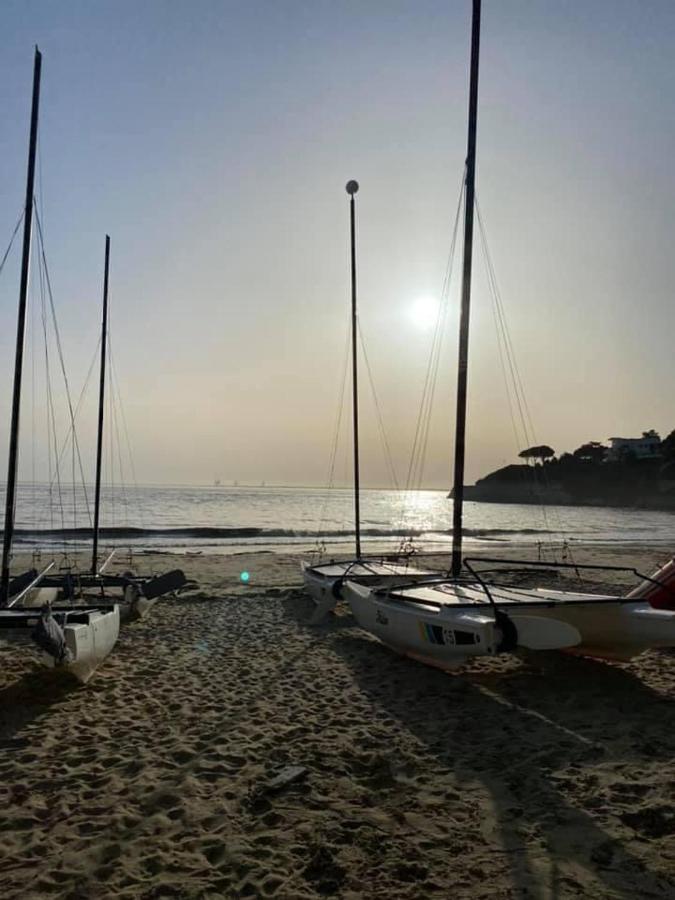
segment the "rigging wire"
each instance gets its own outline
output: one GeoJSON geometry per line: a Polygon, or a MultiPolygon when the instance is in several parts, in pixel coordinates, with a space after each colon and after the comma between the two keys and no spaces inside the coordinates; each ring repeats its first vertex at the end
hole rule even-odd
{"type": "MultiPolygon", "coordinates": [[[[45,376],[46,384],[47,408],[48,453],[50,472],[49,502],[50,506],[50,523],[52,530],[54,526],[54,512],[53,481],[51,475],[52,459],[55,463],[54,476],[57,488],[58,509],[60,514],[61,530],[65,531],[65,516],[63,500],[60,464],[60,459],[56,452],[58,445],[56,430],[56,420],[52,387],[47,321],[46,294],[42,266],[38,266],[40,288],[42,329],[44,344],[45,376]]],[[[63,549],[65,554],[65,543],[63,549]]]]}
{"type": "Polygon", "coordinates": [[[75,418],[71,395],[61,343],[48,268],[47,264],[41,220],[37,210],[37,206],[34,202],[36,221],[40,247],[40,252],[44,269],[45,281],[47,289],[60,365],[65,387],[72,431],[73,449],[73,481],[75,485],[75,458],[77,459],[82,485],[85,507],[90,526],[92,525],[91,511],[89,504],[83,467],[75,423],[75,418]]]}
{"type": "Polygon", "coordinates": [[[367,353],[365,343],[361,326],[359,321],[357,328],[359,338],[374,404],[376,412],[378,428],[389,477],[395,490],[399,491],[399,484],[391,451],[384,424],[382,413],[369,359],[367,353]]]}
{"type": "MultiPolygon", "coordinates": [[[[537,440],[532,417],[520,373],[500,291],[487,239],[487,234],[476,194],[475,206],[484,261],[493,303],[493,316],[497,332],[497,340],[514,434],[518,449],[519,437],[511,394],[512,393],[517,407],[525,445],[532,446],[536,444],[537,440]],[[510,389],[507,368],[510,375],[510,389]]],[[[563,545],[564,552],[569,552],[565,545],[560,518],[555,510],[550,510],[555,521],[552,528],[549,519],[549,512],[545,503],[546,492],[551,490],[550,480],[544,467],[534,465],[534,483],[546,530],[550,533],[557,533],[563,545]]],[[[549,541],[549,549],[555,554],[554,542],[549,541]]]]}
{"type": "Polygon", "coordinates": [[[412,485],[417,491],[422,488],[431,419],[437,383],[437,375],[439,366],[443,340],[449,307],[449,296],[455,256],[464,188],[463,183],[458,202],[451,245],[442,292],[442,300],[440,314],[438,321],[439,326],[433,363],[433,371],[427,396],[427,411],[423,425],[420,448],[417,464],[417,476],[412,485]]]}
{"type": "MultiPolygon", "coordinates": [[[[119,402],[116,402],[115,390],[111,390],[111,407],[112,411],[111,428],[114,434],[114,442],[116,446],[120,480],[120,500],[122,509],[128,523],[129,506],[126,488],[126,479],[121,451],[120,428],[119,430],[118,412],[119,402]]],[[[110,355],[110,342],[108,341],[109,348],[108,352],[110,355]]],[[[112,388],[112,376],[109,380],[112,388]]]]}
{"type": "Polygon", "coordinates": [[[108,342],[110,363],[111,381],[113,387],[117,394],[119,408],[121,415],[121,419],[134,489],[136,506],[138,516],[142,528],[145,529],[147,520],[142,503],[142,495],[139,488],[136,472],[134,456],[130,439],[127,421],[114,359],[109,329],[108,334],[109,338],[108,342]]]}
{"type": "Polygon", "coordinates": [[[412,529],[406,533],[406,522],[409,518],[411,503],[410,492],[421,487],[424,471],[430,428],[431,417],[446,324],[449,308],[449,297],[456,252],[460,218],[464,199],[465,179],[463,175],[460,187],[452,231],[451,241],[442,284],[441,297],[436,319],[424,381],[405,484],[405,493],[402,498],[398,530],[406,534],[401,543],[401,550],[412,545],[414,536],[412,529]]]}
{"type": "MultiPolygon", "coordinates": [[[[101,339],[99,336],[87,373],[74,410],[74,417],[76,421],[81,407],[88,392],[94,367],[97,360],[101,339]]],[[[70,426],[68,431],[62,442],[58,455],[59,462],[61,462],[70,444],[72,431],[72,426],[70,426]]],[[[53,481],[50,474],[50,486],[53,486],[53,481]]]]}
{"type": "Polygon", "coordinates": [[[317,529],[317,550],[320,555],[325,551],[324,534],[324,529],[326,522],[327,509],[331,492],[334,486],[335,470],[336,465],[340,432],[344,413],[350,341],[350,328],[347,326],[343,356],[342,372],[337,400],[337,410],[333,432],[333,436],[326,483],[327,487],[320,513],[317,529]]]}
{"type": "Polygon", "coordinates": [[[22,207],[19,217],[11,237],[7,248],[0,262],[0,274],[1,274],[8,257],[10,253],[15,239],[24,218],[25,212],[24,208],[22,207]]]}
{"type": "Polygon", "coordinates": [[[116,531],[117,521],[115,478],[115,461],[113,441],[112,412],[113,404],[112,393],[109,391],[107,396],[108,416],[108,425],[107,429],[108,445],[108,454],[109,464],[108,469],[110,477],[109,483],[110,491],[111,529],[113,548],[118,546],[116,531]]]}
{"type": "Polygon", "coordinates": [[[489,284],[492,295],[513,386],[514,395],[523,429],[525,440],[535,439],[534,429],[530,412],[516,360],[512,342],[505,316],[504,309],[488,244],[486,232],[477,196],[475,202],[476,214],[489,284]]]}

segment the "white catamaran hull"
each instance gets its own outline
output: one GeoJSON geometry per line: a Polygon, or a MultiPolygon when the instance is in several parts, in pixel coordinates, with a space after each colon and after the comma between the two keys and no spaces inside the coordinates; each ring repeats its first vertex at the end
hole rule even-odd
{"type": "MultiPolygon", "coordinates": [[[[56,646],[35,638],[45,620],[45,610],[33,612],[30,608],[0,610],[1,625],[0,641],[9,645],[28,645],[38,642],[40,662],[47,667],[69,672],[82,683],[86,683],[104,659],[109,655],[119,636],[120,620],[119,605],[106,609],[77,609],[72,611],[60,611],[54,614],[58,627],[59,639],[56,646]]],[[[47,619],[51,619],[51,613],[47,613],[47,619]]]]}
{"type": "Polygon", "coordinates": [[[117,641],[119,634],[120,620],[119,607],[115,606],[113,610],[108,612],[92,611],[87,614],[88,623],[65,624],[63,630],[68,651],[71,658],[65,662],[59,663],[49,653],[41,652],[41,658],[44,665],[69,672],[83,684],[87,683],[98,667],[109,654],[117,641]]]}
{"type": "Polygon", "coordinates": [[[445,669],[455,668],[478,656],[489,656],[519,648],[538,650],[560,649],[579,654],[617,660],[628,660],[650,647],[675,647],[675,612],[653,608],[647,603],[630,599],[539,590],[500,590],[496,603],[497,618],[481,587],[444,585],[442,589],[427,587],[412,588],[389,595],[352,582],[344,585],[345,596],[359,625],[393,649],[426,663],[445,669]]]}
{"type": "Polygon", "coordinates": [[[347,560],[335,561],[315,566],[303,561],[302,566],[305,587],[315,604],[315,610],[310,620],[310,624],[319,624],[334,607],[342,596],[342,589],[346,579],[361,584],[372,586],[382,586],[409,583],[419,578],[429,578],[433,576],[433,572],[417,569],[406,563],[399,563],[392,561],[347,560]]]}

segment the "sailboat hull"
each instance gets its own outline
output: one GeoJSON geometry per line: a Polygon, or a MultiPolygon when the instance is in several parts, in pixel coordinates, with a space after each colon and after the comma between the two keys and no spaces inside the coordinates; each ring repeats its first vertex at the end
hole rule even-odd
{"type": "Polygon", "coordinates": [[[378,592],[348,581],[344,588],[346,598],[359,625],[396,651],[444,669],[453,669],[479,656],[490,656],[519,649],[546,650],[554,649],[612,660],[628,660],[651,647],[675,647],[675,612],[654,609],[644,602],[614,597],[546,591],[501,591],[494,610],[479,587],[444,585],[442,590],[427,587],[413,588],[396,593],[378,592]]]}
{"type": "Polygon", "coordinates": [[[116,604],[99,609],[82,607],[71,610],[62,608],[54,612],[36,611],[29,607],[0,610],[0,641],[12,645],[28,645],[37,643],[40,648],[39,659],[44,666],[71,674],[82,683],[86,683],[113,648],[119,636],[120,620],[120,607],[116,604]],[[56,641],[45,640],[44,623],[54,622],[52,636],[57,635],[56,641]]]}
{"type": "Polygon", "coordinates": [[[62,663],[57,662],[54,657],[45,652],[41,653],[42,663],[48,667],[67,671],[83,684],[87,683],[99,666],[112,650],[119,636],[120,620],[119,608],[117,604],[112,611],[104,612],[96,610],[86,614],[87,621],[69,624],[67,618],[63,628],[67,648],[69,652],[70,660],[62,663]]]}
{"type": "Polygon", "coordinates": [[[63,630],[70,658],[67,662],[59,663],[47,653],[41,653],[43,663],[50,668],[58,668],[67,671],[83,684],[87,683],[96,670],[114,647],[120,632],[120,617],[119,606],[109,612],[93,611],[86,614],[87,621],[69,624],[67,618],[63,630]]]}

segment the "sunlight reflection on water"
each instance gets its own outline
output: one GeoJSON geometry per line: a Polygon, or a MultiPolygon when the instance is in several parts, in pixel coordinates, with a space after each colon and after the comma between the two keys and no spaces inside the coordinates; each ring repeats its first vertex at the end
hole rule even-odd
{"type": "MultiPolygon", "coordinates": [[[[102,526],[113,531],[103,535],[103,542],[138,547],[235,551],[250,548],[311,547],[319,539],[337,550],[349,550],[353,543],[353,494],[351,490],[274,487],[169,487],[143,486],[136,489],[105,489],[102,500],[102,526]]],[[[567,541],[656,544],[675,543],[675,516],[668,512],[590,507],[518,505],[466,502],[464,522],[467,544],[567,541]]],[[[365,549],[394,549],[412,535],[421,549],[448,549],[452,522],[452,502],[445,491],[422,491],[364,490],[361,495],[361,525],[365,549]]],[[[59,501],[45,485],[19,485],[17,515],[17,547],[61,545],[67,537],[70,547],[83,546],[90,542],[90,502],[81,489],[65,491],[59,501]],[[82,530],[63,535],[61,528],[82,530]]],[[[240,581],[246,584],[251,573],[242,571],[240,581]]]]}

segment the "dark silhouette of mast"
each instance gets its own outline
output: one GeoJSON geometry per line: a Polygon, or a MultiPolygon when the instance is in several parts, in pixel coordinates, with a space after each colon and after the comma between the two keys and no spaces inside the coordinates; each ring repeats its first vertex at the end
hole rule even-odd
{"type": "Polygon", "coordinates": [[[462,564],[462,539],[467,393],[468,369],[468,346],[470,311],[475,180],[480,28],[481,0],[473,0],[470,76],[468,137],[466,167],[463,275],[459,343],[454,475],[453,498],[453,540],[451,573],[455,578],[459,575],[462,564]]]}
{"type": "Polygon", "coordinates": [[[359,188],[358,182],[351,180],[346,184],[346,190],[350,197],[350,233],[351,255],[351,327],[352,349],[352,384],[353,406],[353,442],[354,464],[354,497],[355,519],[355,545],[357,558],[361,557],[360,512],[360,492],[358,408],[357,351],[357,306],[356,273],[355,220],[355,194],[359,188]]]}
{"type": "Polygon", "coordinates": [[[22,258],[13,390],[5,513],[3,541],[2,568],[0,582],[0,605],[7,605],[9,599],[10,561],[14,529],[18,454],[20,409],[27,293],[29,273],[33,208],[35,165],[38,125],[41,68],[41,54],[36,46],[35,52],[27,177],[25,204],[22,258]]]}
{"type": "Polygon", "coordinates": [[[101,467],[102,463],[104,412],[105,386],[106,347],[107,339],[108,304],[109,265],[110,249],[110,237],[106,234],[105,241],[105,252],[101,341],[100,370],[98,421],[94,516],[93,535],[92,562],[91,571],[94,576],[97,571],[97,561],[99,530],[100,510],[101,467]]]}

